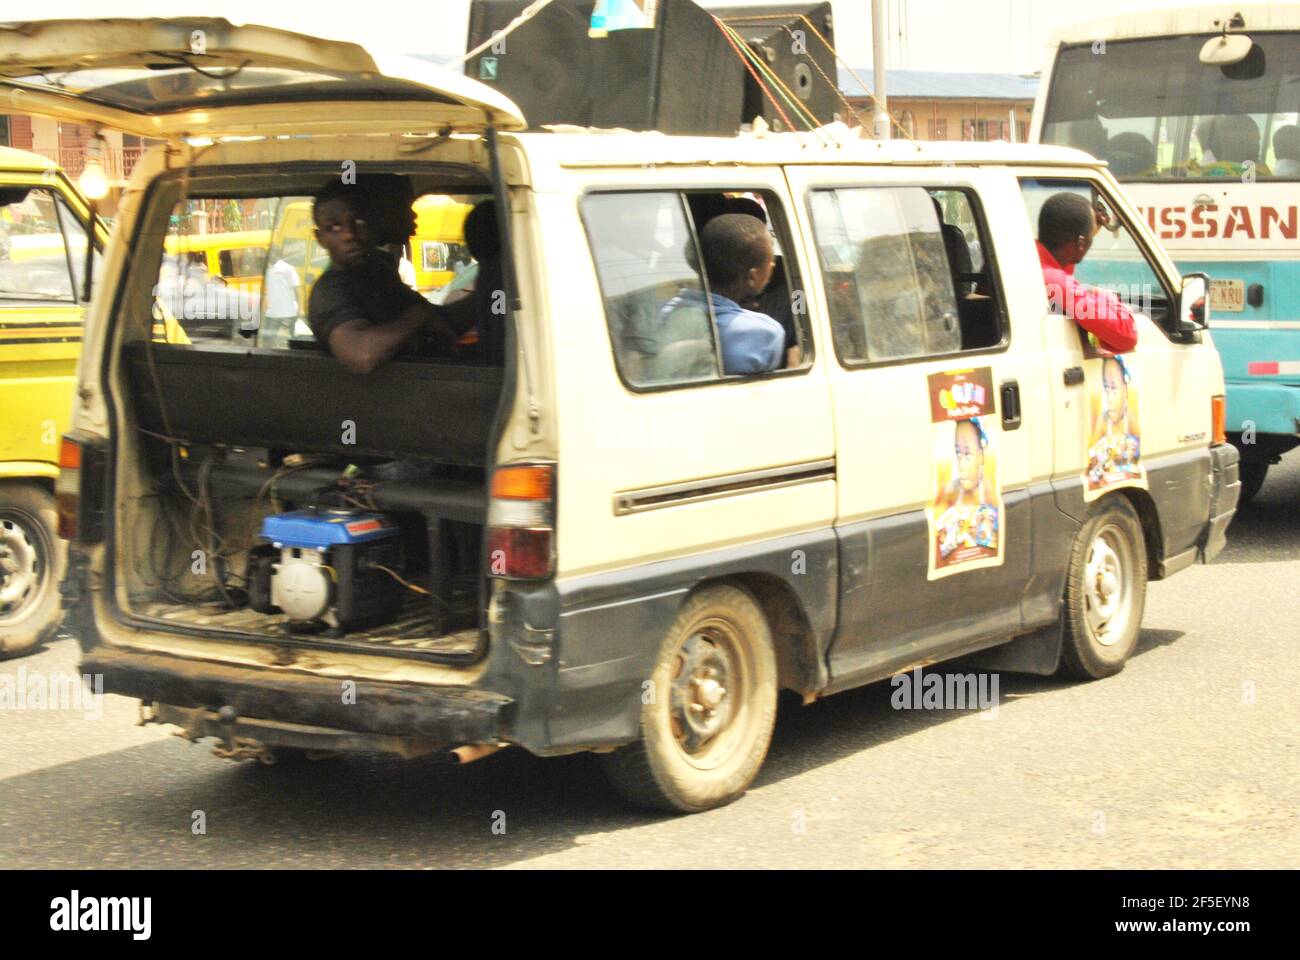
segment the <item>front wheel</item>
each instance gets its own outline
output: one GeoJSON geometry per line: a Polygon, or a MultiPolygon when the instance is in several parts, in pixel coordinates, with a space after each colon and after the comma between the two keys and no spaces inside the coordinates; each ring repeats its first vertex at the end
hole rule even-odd
{"type": "Polygon", "coordinates": [[[685,602],[661,646],[650,684],[642,696],[639,740],[601,758],[608,778],[623,795],[637,803],[671,811],[694,812],[724,805],[740,797],[755,777],[766,755],[775,721],[778,685],[772,638],[766,618],[753,596],[737,586],[719,585],[702,590],[685,602]]]}
{"type": "Polygon", "coordinates": [[[43,487],[29,483],[2,483],[0,487],[0,657],[15,655],[31,648],[51,637],[61,622],[59,585],[66,563],[66,546],[57,536],[57,516],[53,499],[43,487]]]}
{"type": "Polygon", "coordinates": [[[1147,561],[1143,529],[1134,508],[1126,498],[1114,496],[1097,504],[1078,532],[1071,550],[1065,596],[1065,633],[1061,672],[1079,679],[1099,679],[1120,672],[1136,646],[1144,608],[1147,579],[1147,561]]]}

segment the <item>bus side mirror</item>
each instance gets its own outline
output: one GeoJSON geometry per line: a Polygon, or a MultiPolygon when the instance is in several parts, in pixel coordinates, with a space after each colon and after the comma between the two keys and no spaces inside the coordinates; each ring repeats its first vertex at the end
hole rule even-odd
{"type": "Polygon", "coordinates": [[[1182,288],[1179,298],[1178,333],[1190,333],[1207,328],[1209,324],[1209,277],[1204,274],[1190,274],[1182,279],[1182,288]]]}

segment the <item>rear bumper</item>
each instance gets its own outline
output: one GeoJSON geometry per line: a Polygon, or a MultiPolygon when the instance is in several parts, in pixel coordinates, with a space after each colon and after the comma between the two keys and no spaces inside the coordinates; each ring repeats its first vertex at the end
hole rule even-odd
{"type": "Polygon", "coordinates": [[[1224,443],[1211,447],[1211,486],[1209,518],[1199,543],[1199,558],[1202,563],[1208,563],[1221,552],[1226,543],[1226,530],[1234,515],[1239,500],[1241,489],[1239,478],[1239,453],[1233,445],[1224,443]]]}
{"type": "Polygon", "coordinates": [[[103,677],[103,691],[185,710],[197,721],[228,706],[241,724],[261,721],[310,729],[317,734],[353,734],[346,749],[355,749],[367,739],[381,746],[379,752],[405,752],[418,741],[419,751],[509,741],[516,705],[510,696],[473,687],[449,684],[397,682],[324,676],[293,669],[242,665],[119,647],[103,642],[98,632],[86,558],[74,549],[61,590],[69,616],[69,626],[76,632],[83,651],[81,671],[103,677]],[[407,743],[390,750],[393,737],[407,743]]]}
{"type": "Polygon", "coordinates": [[[370,681],[346,681],[307,674],[248,668],[153,654],[117,651],[101,645],[84,654],[81,671],[104,677],[104,691],[155,703],[214,711],[231,706],[238,718],[251,718],[339,731],[419,739],[431,748],[498,742],[504,737],[511,700],[505,696],[468,688],[404,685],[370,681]]]}
{"type": "Polygon", "coordinates": [[[1284,439],[1288,449],[1300,433],[1300,385],[1254,378],[1250,380],[1229,379],[1226,384],[1227,409],[1226,422],[1228,433],[1239,434],[1249,428],[1258,436],[1277,436],[1284,439]]]}

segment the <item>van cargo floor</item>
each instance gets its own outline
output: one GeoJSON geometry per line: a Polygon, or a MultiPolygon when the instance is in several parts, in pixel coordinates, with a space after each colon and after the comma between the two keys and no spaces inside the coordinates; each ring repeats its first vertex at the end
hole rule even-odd
{"type": "Polygon", "coordinates": [[[361,631],[350,632],[336,636],[325,633],[290,633],[288,618],[282,614],[263,614],[248,608],[226,609],[215,603],[186,604],[150,601],[133,603],[133,611],[138,615],[188,626],[237,631],[307,641],[319,640],[323,645],[356,649],[408,650],[466,657],[474,652],[478,636],[477,627],[437,636],[435,632],[429,601],[412,596],[405,603],[401,615],[391,623],[361,631]]]}

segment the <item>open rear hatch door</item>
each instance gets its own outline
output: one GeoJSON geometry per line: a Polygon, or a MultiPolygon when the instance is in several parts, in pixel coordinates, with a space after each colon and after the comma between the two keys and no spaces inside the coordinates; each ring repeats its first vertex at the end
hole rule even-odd
{"type": "Polygon", "coordinates": [[[200,137],[478,132],[492,125],[502,131],[524,129],[525,120],[510,99],[468,77],[409,58],[373,56],[361,46],[260,26],[238,26],[218,17],[217,18],[60,20],[0,24],[0,112],[30,113],[110,127],[138,135],[171,140],[200,137]]]}

